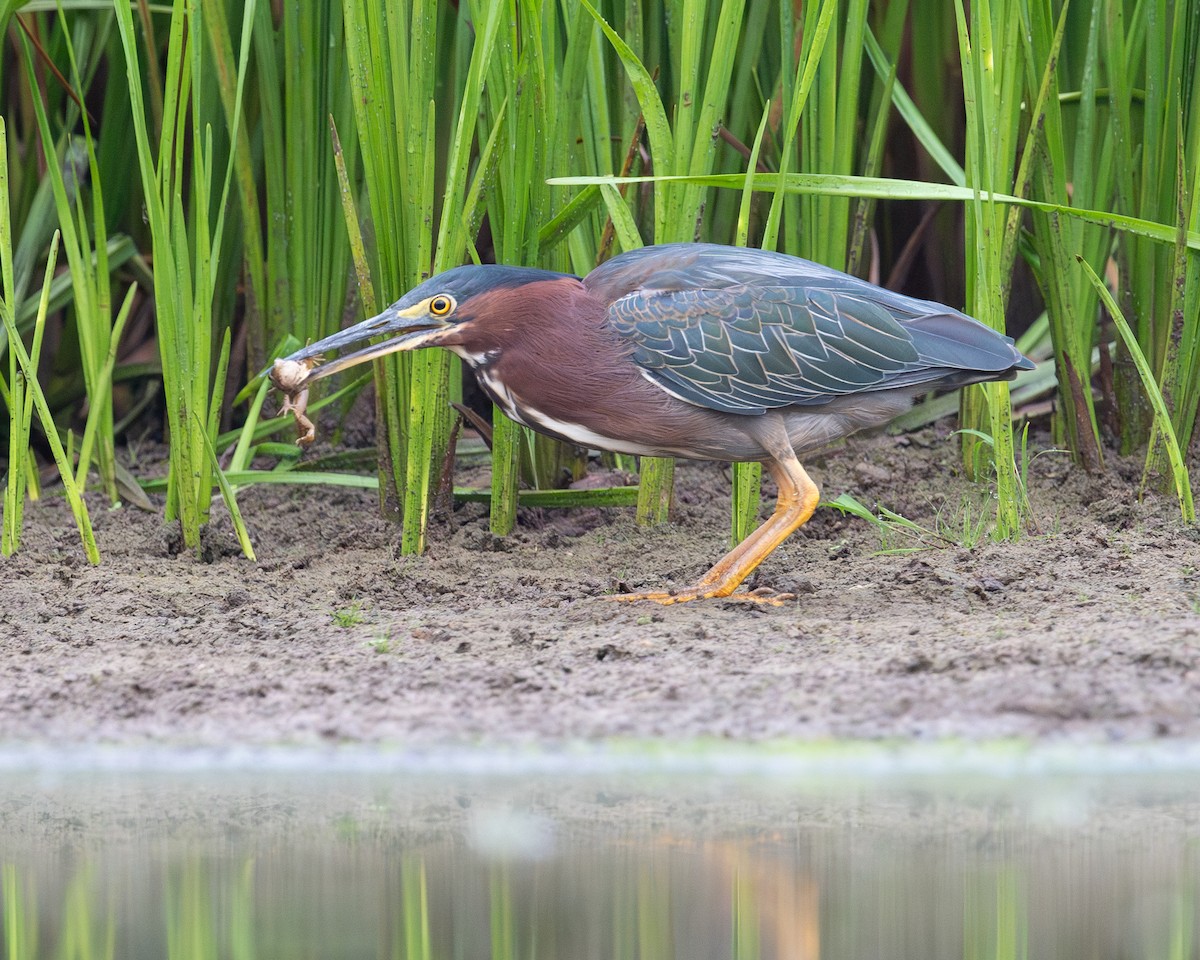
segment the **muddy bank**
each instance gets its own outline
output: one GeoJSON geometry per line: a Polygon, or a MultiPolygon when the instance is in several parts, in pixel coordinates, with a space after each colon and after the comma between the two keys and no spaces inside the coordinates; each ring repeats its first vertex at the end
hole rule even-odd
{"type": "MultiPolygon", "coordinates": [[[[484,507],[464,504],[433,530],[426,556],[397,557],[395,529],[377,516],[374,494],[322,489],[248,488],[239,498],[259,556],[258,565],[241,558],[224,517],[216,517],[202,559],[180,552],[177,537],[156,515],[91,503],[104,563],[93,569],[83,559],[67,507],[53,496],[29,508],[22,551],[0,562],[0,741],[185,743],[516,742],[606,737],[827,738],[1064,738],[1099,741],[1200,736],[1200,541],[1166,498],[1135,502],[1129,477],[1091,477],[1069,469],[1063,457],[1045,454],[1032,463],[1030,495],[1040,531],[1022,542],[883,553],[877,529],[825,507],[763,565],[755,583],[798,596],[779,608],[715,602],[668,607],[613,603],[609,592],[687,585],[723,553],[728,533],[728,470],[716,464],[682,466],[677,484],[677,522],[665,529],[640,530],[627,510],[526,512],[517,535],[501,541],[489,534],[484,507]]],[[[970,526],[987,497],[956,474],[953,446],[939,430],[905,438],[861,438],[809,465],[828,500],[848,491],[868,505],[877,501],[928,528],[970,526]]]]}

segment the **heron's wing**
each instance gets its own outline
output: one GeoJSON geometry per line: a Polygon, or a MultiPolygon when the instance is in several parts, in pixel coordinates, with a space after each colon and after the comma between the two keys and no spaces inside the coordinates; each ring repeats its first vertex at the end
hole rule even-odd
{"type": "Polygon", "coordinates": [[[611,302],[606,319],[610,328],[630,346],[631,356],[650,380],[678,398],[706,408],[742,414],[761,414],[767,409],[793,405],[819,405],[845,395],[912,385],[955,385],[1004,374],[1023,359],[1008,339],[957,311],[894,294],[835,271],[823,271],[803,284],[771,283],[765,278],[718,287],[634,290],[611,302]]]}

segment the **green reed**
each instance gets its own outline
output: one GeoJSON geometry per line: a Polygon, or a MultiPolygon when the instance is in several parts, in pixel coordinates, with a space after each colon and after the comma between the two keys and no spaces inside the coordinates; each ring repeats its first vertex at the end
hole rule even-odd
{"type": "Polygon", "coordinates": [[[1083,268],[1115,326],[1124,348],[1128,353],[1139,375],[1146,400],[1154,414],[1153,428],[1164,449],[1164,456],[1168,460],[1184,522],[1194,522],[1196,518],[1189,473],[1180,444],[1163,391],[1139,345],[1135,335],[1115,299],[1089,265],[1084,262],[1083,268]]]}
{"type": "MultiPolygon", "coordinates": [[[[1016,226],[1008,216],[1008,209],[990,197],[992,192],[1012,193],[1020,134],[1023,70],[1018,3],[1011,0],[985,0],[971,5],[969,21],[962,0],[955,1],[966,115],[966,182],[974,189],[974,200],[966,207],[966,311],[994,329],[1003,330],[1016,226]]],[[[971,430],[991,436],[990,454],[995,466],[997,489],[997,537],[1015,537],[1020,533],[1022,501],[1015,462],[1008,384],[1001,382],[966,388],[961,394],[960,421],[967,432],[963,434],[963,463],[975,475],[979,444],[971,430]]]]}
{"type": "MultiPolygon", "coordinates": [[[[477,225],[474,209],[466,206],[478,168],[472,170],[475,122],[503,8],[499,3],[490,4],[474,26],[432,0],[413,0],[384,7],[372,0],[344,0],[345,36],[366,191],[375,237],[372,263],[378,303],[388,303],[428,276],[461,262],[477,225]]],[[[442,350],[395,354],[377,362],[378,439],[392,466],[380,476],[384,504],[402,515],[401,550],[409,554],[423,549],[433,484],[439,476],[449,440],[450,357],[442,350]]]]}
{"type": "Polygon", "coordinates": [[[730,957],[734,960],[758,960],[762,956],[760,932],[760,902],[755,884],[745,877],[741,871],[735,871],[731,881],[732,892],[731,901],[731,911],[732,929],[730,957]]]}
{"type": "MultiPolygon", "coordinates": [[[[500,30],[485,92],[485,125],[496,145],[484,151],[491,161],[485,200],[496,261],[586,274],[594,263],[596,243],[574,232],[583,242],[565,243],[568,234],[560,234],[554,243],[542,237],[543,226],[565,207],[568,191],[545,182],[552,174],[574,168],[595,171],[599,162],[606,168],[612,157],[611,143],[604,142],[598,154],[582,118],[596,115],[594,100],[598,87],[588,82],[594,24],[582,8],[571,18],[568,8],[552,4],[511,4],[505,29],[500,30]]],[[[576,450],[513,424],[497,409],[493,411],[491,513],[491,529],[498,534],[510,533],[516,517],[518,479],[522,473],[538,490],[557,486],[565,476],[576,480],[586,465],[576,450]]]]}
{"type": "Polygon", "coordinates": [[[34,895],[29,889],[29,885],[13,864],[5,863],[0,869],[0,897],[3,903],[4,955],[8,960],[31,960],[38,956],[37,947],[37,903],[34,895]]]}
{"type": "Polygon", "coordinates": [[[28,492],[37,490],[36,464],[29,451],[33,411],[37,410],[38,418],[53,455],[89,562],[96,564],[100,559],[87,508],[44,392],[38,380],[38,371],[50,293],[51,280],[57,261],[59,238],[57,232],[52,239],[30,347],[26,348],[16,324],[17,297],[14,271],[9,202],[7,124],[0,116],[0,283],[3,295],[0,305],[0,319],[5,331],[10,360],[7,384],[0,376],[0,391],[9,410],[8,478],[5,487],[0,553],[11,555],[19,548],[25,499],[28,492]]]}
{"type": "MultiPolygon", "coordinates": [[[[1017,382],[1023,392],[1058,383],[1053,434],[1088,469],[1101,469],[1111,430],[1123,451],[1146,451],[1146,476],[1183,492],[1152,390],[1157,393],[1185,463],[1200,397],[1200,8],[1183,0],[994,0],[953,8],[928,0],[882,5],[853,0],[803,5],[716,0],[525,4],[488,0],[454,6],[429,0],[288,4],[218,2],[192,6],[35,4],[20,13],[47,53],[9,45],[0,90],[20,144],[9,185],[13,281],[4,298],[28,353],[42,300],[36,287],[55,228],[70,270],[52,279],[43,317],[66,311],[65,338],[44,393],[59,425],[72,402],[88,404],[83,441],[62,443],[78,488],[93,471],[110,500],[117,495],[113,382],[153,372],[116,363],[119,325],[138,305],[113,290],[153,289],[171,455],[167,510],[195,546],[228,444],[236,484],[305,471],[292,457],[270,472],[250,466],[274,426],[259,422],[262,394],[255,394],[244,435],[221,433],[226,378],[252,374],[278,347],[323,336],[342,322],[352,259],[363,308],[383,306],[429,274],[478,256],[584,274],[609,252],[653,242],[699,239],[770,246],[884,280],[894,263],[908,263],[914,293],[951,303],[1003,327],[1014,268],[1027,263],[1044,297],[1053,361],[1017,382]],[[1151,376],[1144,376],[1084,266],[1107,280],[1151,376]],[[112,132],[133,127],[140,178],[128,177],[129,143],[112,132]],[[902,246],[922,210],[930,216],[914,255],[902,246]],[[339,186],[329,116],[342,137],[344,182],[339,186]],[[62,402],[67,378],[84,387],[62,402]],[[66,80],[45,83],[50,61],[66,80]],[[966,236],[965,256],[944,256],[966,236]]],[[[460,365],[435,350],[377,361],[381,498],[404,521],[403,550],[420,550],[433,488],[443,476],[460,365]]],[[[516,506],[580,470],[578,453],[496,419],[491,505],[495,531],[511,529],[516,506]]],[[[1021,525],[1006,385],[973,388],[965,402],[966,446],[992,438],[970,463],[996,455],[1000,533],[1021,525]]],[[[28,450],[34,395],[12,393],[21,362],[11,353],[2,392],[11,423],[4,447],[28,450]]],[[[638,516],[662,520],[670,504],[671,462],[644,459],[638,516]]],[[[758,519],[758,466],[735,466],[734,539],[758,519]]],[[[344,411],[354,388],[313,402],[344,411]]],[[[0,22],[22,37],[11,3],[0,5],[0,22]]]]}
{"type": "MultiPolygon", "coordinates": [[[[111,388],[112,356],[116,349],[111,293],[107,230],[102,185],[88,111],[80,111],[73,100],[68,100],[64,129],[69,130],[79,121],[83,128],[90,190],[85,192],[74,168],[62,162],[71,145],[71,137],[63,136],[62,158],[56,146],[40,91],[32,99],[71,281],[73,310],[83,378],[89,411],[89,441],[80,451],[76,480],[82,488],[86,480],[93,450],[104,491],[112,504],[118,501],[111,388]]],[[[84,92],[79,63],[65,15],[59,10],[60,35],[69,61],[72,86],[80,101],[84,92]]],[[[22,34],[22,47],[30,90],[38,91],[32,52],[28,39],[22,34]]]]}
{"type": "MultiPolygon", "coordinates": [[[[1059,204],[1088,208],[1103,206],[1111,195],[1113,180],[1112,137],[1098,125],[1099,41],[1101,22],[1099,7],[1093,6],[1084,29],[1085,42],[1065,45],[1069,10],[1065,4],[1056,12],[1049,0],[1032,0],[1021,9],[1026,64],[1060,61],[1061,67],[1047,72],[1040,90],[1031,72],[1026,84],[1028,95],[1037,95],[1043,127],[1035,145],[1030,181],[1032,196],[1059,204]],[[1080,97],[1075,105],[1064,104],[1064,91],[1078,82],[1080,97]]],[[[1091,382],[1097,297],[1075,260],[1080,255],[1094,269],[1102,270],[1113,240],[1109,229],[1051,212],[1032,212],[1033,271],[1045,299],[1058,380],[1058,401],[1053,420],[1054,439],[1071,451],[1078,462],[1090,469],[1099,469],[1104,461],[1091,382]]]]}
{"type": "MultiPolygon", "coordinates": [[[[207,520],[213,485],[213,462],[207,449],[216,437],[230,347],[230,328],[214,318],[225,235],[225,214],[234,165],[234,151],[226,143],[226,168],[219,194],[214,191],[214,175],[221,159],[215,146],[212,123],[205,123],[214,74],[199,9],[176,0],[171,11],[162,122],[156,155],[146,120],[146,99],[130,5],[113,0],[125,62],[140,178],[153,249],[156,321],[171,442],[166,517],[179,520],[186,547],[199,549],[201,525],[207,520]]],[[[231,137],[236,138],[241,99],[249,55],[255,0],[244,5],[231,137]]],[[[243,529],[238,536],[248,543],[243,529]]]]}
{"type": "MultiPolygon", "coordinates": [[[[1109,0],[1101,6],[1105,21],[1104,62],[1109,82],[1109,129],[1113,138],[1115,174],[1114,211],[1176,226],[1176,242],[1170,247],[1122,235],[1117,244],[1118,285],[1117,298],[1136,332],[1138,344],[1158,377],[1180,445],[1186,450],[1193,434],[1200,390],[1200,254],[1187,246],[1188,231],[1200,230],[1200,75],[1197,58],[1200,41],[1200,9],[1185,0],[1148,0],[1129,12],[1122,4],[1109,0]]],[[[1141,389],[1140,375],[1119,341],[1114,376],[1122,451],[1129,452],[1149,441],[1147,469],[1160,468],[1163,453],[1151,408],[1141,389]]]]}
{"type": "Polygon", "coordinates": [[[966,885],[963,927],[963,960],[1028,960],[1030,939],[1028,895],[1019,873],[1014,870],[1000,870],[993,876],[974,878],[966,885]]]}
{"type": "MultiPolygon", "coordinates": [[[[731,545],[736,545],[752,532],[758,522],[761,497],[762,464],[755,462],[733,464],[732,472],[733,486],[731,497],[731,545]]],[[[745,246],[748,240],[755,174],[769,117],[769,101],[762,116],[747,162],[745,184],[741,195],[734,243],[738,246],[745,246]]]]}
{"type": "MultiPolygon", "coordinates": [[[[275,24],[271,4],[260,3],[254,15],[252,76],[238,138],[235,167],[247,286],[248,370],[258,370],[288,333],[304,344],[336,331],[346,304],[350,244],[342,224],[341,198],[329,128],[330,119],[346,130],[352,123],[346,44],[341,7],[336,4],[283,4],[275,24]],[[252,150],[255,134],[261,146],[252,150]]],[[[219,67],[221,101],[227,125],[234,123],[237,67],[229,34],[229,21],[238,7],[230,2],[227,7],[207,4],[205,20],[219,67]]],[[[357,158],[356,140],[349,139],[341,154],[350,176],[354,178],[357,158]]]]}

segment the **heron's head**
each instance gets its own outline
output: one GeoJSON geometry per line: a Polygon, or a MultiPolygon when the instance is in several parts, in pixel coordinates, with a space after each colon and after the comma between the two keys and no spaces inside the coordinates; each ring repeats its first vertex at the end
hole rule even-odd
{"type": "Polygon", "coordinates": [[[271,378],[278,386],[291,392],[344,369],[393,352],[433,346],[460,346],[470,340],[471,329],[505,318],[505,306],[513,294],[532,283],[566,279],[568,275],[536,269],[495,265],[468,265],[451,269],[421,283],[379,314],[306,347],[277,362],[271,378]],[[302,370],[285,383],[279,377],[280,369],[302,370]]]}

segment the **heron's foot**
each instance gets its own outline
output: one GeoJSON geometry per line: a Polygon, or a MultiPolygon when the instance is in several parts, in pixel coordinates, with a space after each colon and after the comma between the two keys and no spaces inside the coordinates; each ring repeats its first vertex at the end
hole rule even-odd
{"type": "Polygon", "coordinates": [[[691,587],[672,592],[663,591],[612,595],[607,599],[623,602],[649,601],[665,605],[669,605],[697,600],[716,600],[730,602],[753,603],[780,606],[796,598],[795,594],[775,592],[767,588],[762,588],[746,591],[725,593],[717,586],[700,583],[691,587]]]}

